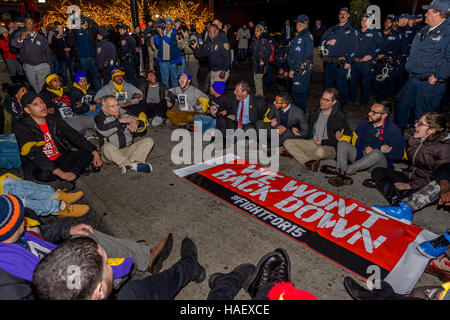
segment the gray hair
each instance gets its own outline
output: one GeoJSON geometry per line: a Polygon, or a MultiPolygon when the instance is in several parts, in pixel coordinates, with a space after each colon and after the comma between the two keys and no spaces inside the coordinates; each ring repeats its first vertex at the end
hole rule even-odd
{"type": "Polygon", "coordinates": [[[241,92],[245,92],[250,93],[251,88],[249,83],[246,81],[242,80],[240,81],[235,85],[239,85],[241,86],[240,90],[241,92]]]}
{"type": "Polygon", "coordinates": [[[116,97],[112,95],[108,95],[104,96],[101,100],[102,106],[106,105],[106,101],[109,99],[114,98],[112,99],[116,99],[116,97]]]}

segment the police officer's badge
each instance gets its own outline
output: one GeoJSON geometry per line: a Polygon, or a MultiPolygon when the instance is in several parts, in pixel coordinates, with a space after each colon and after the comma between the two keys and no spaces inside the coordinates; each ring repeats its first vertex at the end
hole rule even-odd
{"type": "Polygon", "coordinates": [[[299,37],[298,40],[298,44],[301,44],[302,42],[302,38],[299,37]]]}
{"type": "Polygon", "coordinates": [[[38,40],[37,42],[36,40],[36,45],[40,46],[41,44],[42,43],[38,40]]]}
{"type": "Polygon", "coordinates": [[[121,40],[121,45],[124,46],[126,45],[126,41],[125,40],[121,40]]]}
{"type": "Polygon", "coordinates": [[[224,46],[225,50],[229,50],[230,48],[229,44],[227,43],[225,43],[224,46]]]}
{"type": "Polygon", "coordinates": [[[97,53],[100,54],[102,49],[100,47],[98,48],[97,49],[97,53]]]}
{"type": "Polygon", "coordinates": [[[217,50],[219,46],[216,44],[214,48],[214,50],[217,50]]]}

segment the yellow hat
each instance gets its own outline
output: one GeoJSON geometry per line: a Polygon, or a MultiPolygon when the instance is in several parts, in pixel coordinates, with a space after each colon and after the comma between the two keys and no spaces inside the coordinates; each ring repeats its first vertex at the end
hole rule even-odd
{"type": "Polygon", "coordinates": [[[60,77],[56,74],[51,74],[47,76],[45,80],[45,82],[49,85],[52,80],[56,78],[58,78],[60,77]]]}

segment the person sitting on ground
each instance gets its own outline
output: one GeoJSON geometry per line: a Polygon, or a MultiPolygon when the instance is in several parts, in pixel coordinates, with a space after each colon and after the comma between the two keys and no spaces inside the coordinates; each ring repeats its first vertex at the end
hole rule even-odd
{"type": "Polygon", "coordinates": [[[73,204],[83,197],[84,193],[80,191],[73,193],[67,193],[63,191],[55,189],[48,185],[38,184],[34,182],[22,179],[10,173],[0,176],[0,194],[12,194],[21,199],[22,202],[25,207],[31,209],[39,216],[46,217],[44,216],[54,215],[64,217],[80,217],[86,214],[90,210],[89,205],[73,204]]]}
{"type": "MultiPolygon", "coordinates": [[[[308,123],[305,117],[304,112],[302,109],[293,104],[292,100],[287,92],[281,92],[276,95],[274,102],[275,108],[271,108],[270,112],[268,113],[267,118],[271,120],[270,122],[259,122],[259,129],[275,129],[279,135],[279,143],[281,147],[286,139],[297,139],[306,137],[308,130],[308,123]]],[[[267,137],[271,137],[269,133],[267,137]]]]}
{"type": "MultiPolygon", "coordinates": [[[[170,254],[173,244],[173,236],[169,233],[153,249],[144,241],[136,241],[118,238],[102,233],[86,224],[80,224],[72,226],[67,222],[46,225],[42,225],[33,218],[34,212],[23,205],[20,199],[12,195],[0,195],[0,225],[4,226],[0,231],[0,300],[12,300],[33,299],[32,283],[34,271],[39,262],[53,250],[58,250],[59,246],[65,246],[60,242],[70,239],[76,242],[86,238],[91,243],[98,243],[107,253],[111,258],[125,258],[127,263],[115,267],[114,287],[116,288],[124,283],[124,278],[132,271],[148,272],[155,274],[159,273],[164,262],[170,254]],[[132,270],[130,260],[134,263],[134,269],[132,270]]],[[[81,266],[86,257],[75,254],[73,250],[69,256],[81,258],[78,262],[71,264],[81,266]]],[[[71,261],[70,257],[66,257],[61,260],[71,261]]],[[[70,262],[64,270],[69,270],[70,262]]],[[[69,275],[66,271],[61,273],[69,275]]]]}
{"type": "Polygon", "coordinates": [[[44,86],[40,94],[40,96],[44,101],[47,106],[47,110],[49,114],[54,114],[61,118],[73,128],[85,136],[89,140],[95,138],[94,117],[90,116],[83,117],[78,114],[76,105],[72,103],[67,92],[63,88],[59,76],[55,74],[51,74],[46,77],[44,86]]]}
{"type": "Polygon", "coordinates": [[[75,114],[85,116],[91,116],[95,117],[98,113],[101,106],[99,102],[95,102],[93,98],[96,94],[97,91],[88,83],[86,74],[82,70],[78,70],[74,72],[75,80],[72,87],[69,92],[69,96],[72,104],[74,106],[73,111],[75,114]]]}
{"type": "Polygon", "coordinates": [[[24,117],[24,112],[23,107],[21,103],[21,99],[24,94],[28,91],[28,86],[23,83],[12,84],[4,83],[2,86],[3,90],[7,93],[2,103],[4,108],[12,117],[12,127],[13,129],[18,120],[24,117]]]}
{"type": "Polygon", "coordinates": [[[432,179],[432,172],[440,165],[450,161],[450,136],[447,132],[447,125],[445,117],[438,113],[430,112],[425,114],[417,121],[413,130],[409,133],[405,150],[408,161],[408,167],[401,172],[393,170],[389,168],[375,168],[371,174],[377,188],[385,197],[388,202],[392,205],[409,196],[430,183],[432,179]]]}
{"type": "Polygon", "coordinates": [[[133,280],[126,283],[116,292],[112,294],[112,287],[113,272],[107,261],[110,254],[104,244],[85,237],[71,239],[63,243],[44,258],[37,266],[34,272],[33,281],[37,299],[44,300],[104,300],[108,299],[123,300],[172,300],[182,288],[192,281],[200,283],[205,279],[206,275],[205,269],[200,265],[197,259],[197,249],[193,241],[188,238],[182,240],[180,254],[182,258],[168,269],[154,275],[138,280],[133,280]],[[78,266],[81,277],[80,286],[76,288],[69,288],[67,284],[70,278],[70,274],[63,271],[74,265],[78,266]]]}
{"type": "Polygon", "coordinates": [[[439,200],[439,205],[444,205],[448,202],[450,206],[450,191],[449,187],[450,173],[450,162],[447,162],[438,166],[432,173],[432,181],[420,189],[411,194],[411,195],[404,198],[394,206],[372,206],[371,209],[376,212],[387,216],[391,218],[409,225],[413,219],[413,213],[418,211],[427,206],[439,200]]]}
{"type": "Polygon", "coordinates": [[[329,174],[337,174],[337,176],[329,178],[327,182],[336,187],[352,184],[354,180],[349,176],[355,174],[359,171],[369,170],[370,171],[376,168],[385,168],[394,169],[393,161],[401,160],[404,152],[405,142],[402,133],[389,114],[389,109],[385,104],[379,103],[374,103],[371,108],[368,114],[368,120],[360,124],[356,129],[351,140],[349,141],[342,140],[338,142],[337,149],[337,166],[334,168],[328,166],[324,166],[323,171],[329,174]]]}
{"type": "Polygon", "coordinates": [[[94,101],[100,101],[103,97],[113,95],[111,96],[115,96],[119,103],[120,107],[125,109],[131,106],[136,105],[142,100],[143,96],[142,92],[132,84],[128,82],[124,81],[125,72],[116,67],[110,72],[112,77],[111,81],[98,91],[94,98],[94,101]]]}
{"type": "Polygon", "coordinates": [[[22,165],[25,179],[34,181],[49,182],[57,180],[60,185],[60,189],[67,188],[70,192],[75,186],[75,180],[83,173],[97,172],[102,164],[102,161],[96,147],[59,117],[54,114],[48,114],[47,107],[43,99],[34,92],[28,92],[22,97],[21,101],[27,116],[18,122],[14,131],[21,154],[22,165]],[[66,141],[80,149],[73,151],[66,141]]]}
{"type": "Polygon", "coordinates": [[[245,131],[252,129],[256,131],[259,122],[271,122],[266,116],[270,110],[263,97],[255,96],[257,95],[250,94],[250,86],[248,82],[244,81],[240,81],[235,85],[234,96],[231,100],[229,111],[225,110],[220,113],[221,117],[217,119],[216,128],[221,131],[224,145],[226,142],[226,129],[238,130],[241,129],[245,131]]]}
{"type": "Polygon", "coordinates": [[[339,94],[336,88],[329,88],[324,91],[320,100],[320,106],[311,112],[309,119],[308,132],[305,139],[291,139],[285,140],[283,145],[288,153],[292,155],[300,164],[304,168],[317,171],[320,165],[320,160],[327,159],[334,159],[336,155],[336,150],[338,141],[346,136],[351,136],[351,129],[346,115],[340,109],[338,99],[339,94]]]}
{"type": "Polygon", "coordinates": [[[107,96],[102,99],[102,108],[98,115],[95,117],[96,127],[100,137],[101,154],[105,162],[111,161],[119,167],[123,174],[127,173],[130,169],[139,172],[144,172],[148,173],[152,172],[152,164],[146,163],[146,159],[153,147],[154,143],[150,137],[145,137],[138,141],[134,142],[133,134],[138,130],[138,122],[136,118],[126,113],[119,105],[117,99],[113,96],[107,96]]]}
{"type": "Polygon", "coordinates": [[[319,300],[309,292],[296,289],[292,284],[290,270],[291,270],[290,259],[286,251],[281,248],[279,248],[274,251],[268,253],[261,258],[256,267],[252,264],[241,264],[229,273],[215,273],[211,275],[208,283],[211,290],[208,295],[208,300],[233,300],[242,287],[250,296],[254,300],[319,300]]]}
{"type": "Polygon", "coordinates": [[[163,123],[166,118],[167,106],[167,102],[169,93],[167,87],[163,84],[157,80],[156,73],[152,70],[148,70],[146,78],[147,82],[143,83],[140,89],[143,94],[143,99],[136,105],[128,107],[128,112],[132,111],[132,114],[138,115],[140,112],[144,112],[148,119],[152,119],[151,126],[158,126],[163,123]]]}
{"type": "Polygon", "coordinates": [[[172,109],[167,111],[166,115],[173,125],[178,127],[182,124],[193,124],[195,115],[201,114],[203,110],[203,105],[201,101],[201,97],[205,101],[209,101],[209,97],[202,91],[196,88],[191,85],[191,79],[190,75],[184,72],[178,76],[178,82],[179,86],[174,88],[169,89],[170,100],[167,101],[167,106],[172,109]]]}
{"type": "MultiPolygon", "coordinates": [[[[204,115],[195,115],[194,118],[195,124],[201,123],[201,133],[210,132],[212,133],[216,126],[216,121],[217,117],[222,117],[220,116],[230,110],[230,106],[231,100],[229,96],[225,92],[226,83],[223,81],[215,81],[210,87],[210,101],[203,110],[204,115]]],[[[199,129],[196,126],[195,129],[199,129]]]]}

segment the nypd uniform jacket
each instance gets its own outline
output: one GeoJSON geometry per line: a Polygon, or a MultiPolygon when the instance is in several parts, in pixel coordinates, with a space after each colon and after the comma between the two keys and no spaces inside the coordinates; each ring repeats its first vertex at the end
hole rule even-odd
{"type": "Polygon", "coordinates": [[[406,68],[411,77],[428,77],[433,74],[439,80],[447,80],[450,76],[450,19],[448,18],[433,30],[429,32],[430,26],[426,26],[418,32],[413,41],[409,58],[406,64],[406,68]]]}
{"type": "Polygon", "coordinates": [[[333,58],[346,57],[346,63],[351,63],[357,46],[357,31],[348,21],[345,25],[341,26],[339,24],[327,29],[321,39],[321,43],[328,48],[329,52],[328,57],[333,58]],[[331,46],[326,44],[327,40],[337,39],[335,45],[331,46]]]}
{"type": "Polygon", "coordinates": [[[403,31],[408,47],[408,55],[412,44],[412,42],[417,32],[415,29],[408,26],[404,27],[398,27],[399,30],[403,31]]]}
{"type": "Polygon", "coordinates": [[[230,45],[225,37],[219,35],[212,40],[208,36],[208,38],[202,48],[196,47],[193,51],[196,56],[200,58],[208,57],[209,64],[212,71],[228,71],[231,67],[231,56],[230,45]]]}
{"type": "Polygon", "coordinates": [[[303,61],[311,59],[311,64],[312,62],[314,47],[313,37],[307,28],[298,33],[296,37],[292,40],[288,50],[288,64],[291,70],[295,70],[298,69],[303,61]]]}
{"type": "Polygon", "coordinates": [[[381,34],[379,30],[372,29],[372,30],[369,29],[364,32],[361,30],[357,30],[357,49],[356,47],[354,58],[362,58],[367,55],[371,55],[372,59],[376,57],[376,55],[380,52],[382,45],[382,41],[381,34]]]}
{"type": "Polygon", "coordinates": [[[402,49],[403,49],[403,42],[401,33],[392,29],[386,34],[383,32],[381,32],[382,42],[383,42],[382,47],[380,51],[380,54],[384,54],[386,56],[397,56],[399,59],[404,53],[402,49]]]}
{"type": "Polygon", "coordinates": [[[102,39],[99,43],[97,47],[95,58],[96,63],[97,67],[99,70],[103,70],[116,65],[116,49],[113,43],[107,39],[102,39]],[[108,66],[106,68],[104,67],[107,62],[108,66]]]}
{"type": "Polygon", "coordinates": [[[131,55],[129,56],[134,58],[134,57],[136,53],[136,44],[134,39],[135,38],[131,37],[127,32],[120,36],[120,40],[118,50],[119,56],[120,54],[121,59],[124,59],[127,55],[131,55]]]}

